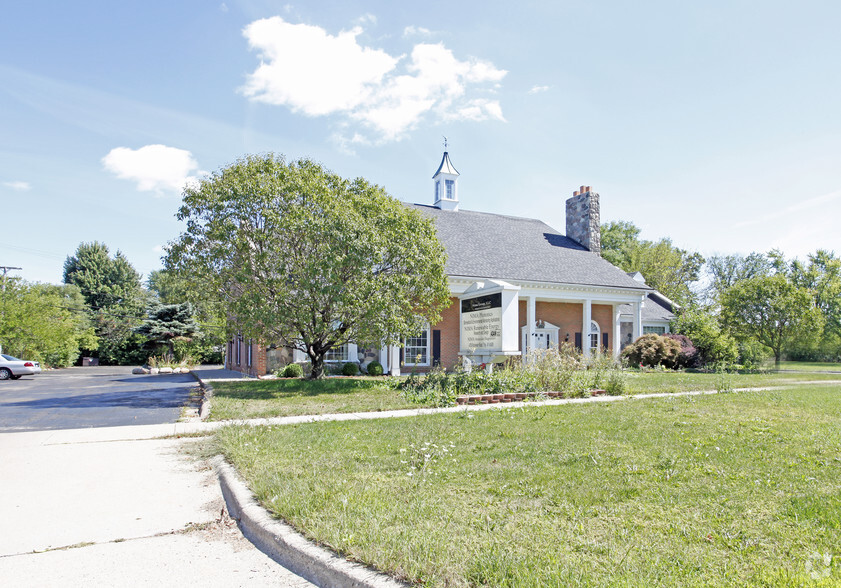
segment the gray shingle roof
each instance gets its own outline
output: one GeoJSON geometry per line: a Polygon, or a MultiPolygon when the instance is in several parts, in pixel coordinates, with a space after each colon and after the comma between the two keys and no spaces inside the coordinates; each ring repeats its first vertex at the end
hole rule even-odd
{"type": "Polygon", "coordinates": [[[442,210],[432,206],[416,204],[404,204],[435,221],[439,238],[444,245],[448,254],[447,271],[449,275],[508,280],[535,281],[561,284],[586,285],[643,290],[651,289],[630,278],[626,273],[539,220],[463,210],[455,211],[442,210]]]}
{"type": "MultiPolygon", "coordinates": [[[[645,303],[641,311],[641,317],[643,322],[650,321],[670,321],[675,319],[672,306],[656,294],[656,292],[653,292],[648,295],[645,303]]],[[[624,304],[619,306],[620,313],[625,314],[632,314],[632,309],[630,304],[624,304]]]]}

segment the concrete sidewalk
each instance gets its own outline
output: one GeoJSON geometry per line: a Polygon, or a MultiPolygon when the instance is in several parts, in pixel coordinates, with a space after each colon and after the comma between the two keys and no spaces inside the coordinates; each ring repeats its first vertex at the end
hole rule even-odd
{"type": "Polygon", "coordinates": [[[183,453],[191,439],[153,439],[163,434],[172,434],[174,425],[153,425],[144,427],[123,427],[0,434],[0,518],[3,522],[0,537],[0,576],[3,584],[18,586],[149,586],[171,585],[206,586],[312,586],[270,559],[243,538],[234,521],[227,517],[217,477],[206,463],[183,453]]]}

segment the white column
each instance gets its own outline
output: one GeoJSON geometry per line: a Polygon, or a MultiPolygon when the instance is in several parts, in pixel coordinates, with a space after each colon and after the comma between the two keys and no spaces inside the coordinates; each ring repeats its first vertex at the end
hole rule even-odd
{"type": "Polygon", "coordinates": [[[389,352],[388,354],[389,346],[385,346],[380,349],[379,354],[378,360],[383,367],[383,373],[389,373],[389,352]]]}
{"type": "Polygon", "coordinates": [[[389,371],[388,373],[392,376],[401,376],[400,355],[400,348],[397,346],[390,346],[389,351],[389,371]]]}
{"type": "Polygon", "coordinates": [[[536,303],[535,296],[528,296],[527,305],[527,348],[522,351],[525,355],[533,348],[535,335],[536,313],[536,303]]]}
{"type": "Polygon", "coordinates": [[[621,314],[618,304],[613,304],[613,357],[618,358],[620,354],[621,340],[621,314]]]}
{"type": "Polygon", "coordinates": [[[642,302],[640,301],[632,304],[633,319],[632,328],[632,340],[634,341],[641,336],[642,332],[642,320],[641,316],[642,302]]]}
{"type": "Polygon", "coordinates": [[[582,348],[584,357],[590,357],[591,353],[590,344],[590,333],[592,317],[592,302],[589,298],[583,301],[583,317],[582,340],[582,348]]]}

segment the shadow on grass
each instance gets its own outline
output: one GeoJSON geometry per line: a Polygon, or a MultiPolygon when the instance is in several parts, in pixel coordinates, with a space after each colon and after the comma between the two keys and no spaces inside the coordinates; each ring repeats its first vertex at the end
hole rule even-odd
{"type": "Polygon", "coordinates": [[[368,378],[329,378],[322,380],[286,379],[250,381],[246,382],[217,382],[213,384],[214,396],[240,400],[264,400],[290,398],[315,397],[322,395],[345,395],[367,390],[387,390],[392,388],[392,382],[383,378],[378,379],[368,378]]]}

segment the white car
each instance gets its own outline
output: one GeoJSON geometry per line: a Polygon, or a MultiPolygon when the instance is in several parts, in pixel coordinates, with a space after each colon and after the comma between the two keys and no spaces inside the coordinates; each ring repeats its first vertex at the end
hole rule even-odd
{"type": "Polygon", "coordinates": [[[4,354],[0,354],[0,380],[17,379],[24,375],[33,375],[41,372],[40,362],[23,360],[4,354]]]}

